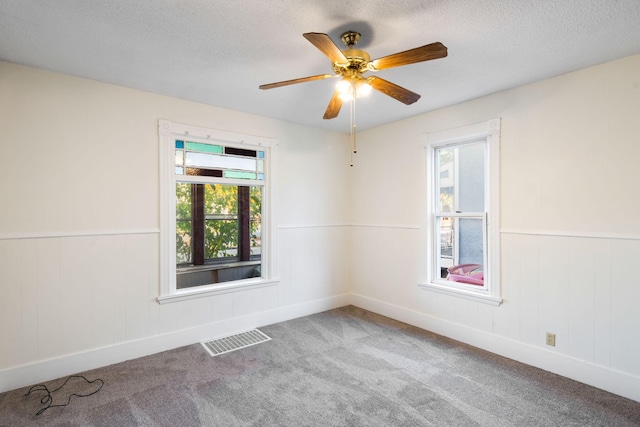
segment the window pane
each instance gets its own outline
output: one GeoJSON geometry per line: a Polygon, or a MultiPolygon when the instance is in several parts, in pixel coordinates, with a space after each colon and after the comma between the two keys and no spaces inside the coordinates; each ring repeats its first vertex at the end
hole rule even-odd
{"type": "Polygon", "coordinates": [[[485,212],[484,195],[484,178],[485,174],[484,165],[484,142],[479,142],[459,147],[458,150],[458,173],[459,199],[458,210],[462,212],[485,212]]]}
{"type": "Polygon", "coordinates": [[[204,184],[176,183],[176,237],[177,289],[191,287],[261,276],[262,186],[242,186],[219,184],[204,184]]]}
{"type": "Polygon", "coordinates": [[[439,218],[438,223],[439,248],[438,253],[437,267],[439,270],[440,278],[445,278],[447,274],[447,268],[448,268],[454,265],[454,226],[455,222],[454,218],[439,218]]]}
{"type": "Polygon", "coordinates": [[[255,150],[239,149],[240,148],[229,147],[225,147],[225,151],[224,149],[225,154],[234,155],[238,155],[248,157],[256,157],[257,153],[255,150]]]}
{"type": "Polygon", "coordinates": [[[209,219],[207,216],[205,227],[205,258],[209,259],[229,257],[237,257],[238,253],[237,247],[238,245],[238,220],[231,220],[209,219]]]}
{"type": "Polygon", "coordinates": [[[255,186],[250,188],[250,250],[251,258],[259,258],[261,255],[262,211],[262,187],[255,186]]]}
{"type": "Polygon", "coordinates": [[[478,264],[461,264],[448,269],[447,280],[455,282],[479,286],[484,286],[484,275],[483,266],[478,264]]]}
{"type": "Polygon", "coordinates": [[[199,176],[218,177],[222,177],[223,174],[221,170],[212,169],[192,168],[187,168],[186,173],[187,171],[187,175],[192,176],[199,176]]]}
{"type": "Polygon", "coordinates": [[[484,276],[480,277],[477,273],[482,272],[484,261],[484,243],[483,222],[482,218],[455,218],[439,217],[437,224],[437,234],[439,239],[437,257],[437,270],[439,277],[461,282],[482,285],[484,276]],[[459,276],[464,272],[473,271],[474,279],[462,280],[459,276]]]}
{"type": "Polygon", "coordinates": [[[205,184],[205,191],[204,209],[205,221],[205,258],[207,259],[237,256],[238,236],[238,186],[215,184],[205,184]]]}
{"type": "Polygon", "coordinates": [[[225,178],[246,179],[254,180],[257,178],[257,174],[254,172],[248,172],[229,170],[225,170],[224,172],[224,176],[225,178]]]}
{"type": "Polygon", "coordinates": [[[482,219],[474,218],[459,218],[458,221],[458,249],[458,264],[467,264],[471,263],[476,264],[483,264],[484,255],[483,252],[483,223],[482,219]]]}
{"type": "Polygon", "coordinates": [[[177,183],[176,186],[176,264],[188,264],[192,262],[192,256],[191,240],[192,232],[191,209],[191,184],[177,183]]]}
{"type": "Polygon", "coordinates": [[[249,171],[256,171],[257,167],[257,163],[255,159],[220,155],[204,153],[190,152],[186,152],[185,165],[189,166],[215,168],[244,170],[249,171]]]}
{"type": "Polygon", "coordinates": [[[455,205],[454,201],[455,189],[454,171],[455,149],[450,148],[436,150],[437,154],[439,183],[439,212],[455,212],[455,205]]]}
{"type": "Polygon", "coordinates": [[[211,144],[191,142],[187,141],[185,147],[187,150],[204,152],[215,153],[223,153],[223,147],[218,145],[211,145],[211,144]]]}
{"type": "Polygon", "coordinates": [[[485,208],[484,193],[485,195],[484,184],[485,170],[484,153],[485,145],[483,141],[459,146],[436,149],[438,187],[439,195],[439,212],[484,212],[485,208]]]}

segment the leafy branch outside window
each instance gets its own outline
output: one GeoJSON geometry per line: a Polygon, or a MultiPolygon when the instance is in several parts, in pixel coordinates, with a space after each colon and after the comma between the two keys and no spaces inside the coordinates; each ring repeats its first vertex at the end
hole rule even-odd
{"type": "Polygon", "coordinates": [[[246,262],[253,256],[259,256],[261,239],[261,208],[262,194],[261,187],[235,186],[233,185],[176,183],[176,264],[198,265],[222,259],[234,258],[246,262]]]}

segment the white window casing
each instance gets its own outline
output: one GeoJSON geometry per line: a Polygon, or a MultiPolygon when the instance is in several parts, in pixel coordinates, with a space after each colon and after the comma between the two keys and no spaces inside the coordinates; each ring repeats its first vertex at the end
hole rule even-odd
{"type": "Polygon", "coordinates": [[[422,194],[426,198],[421,223],[422,234],[424,241],[423,266],[419,286],[423,289],[442,293],[494,305],[500,305],[502,301],[500,289],[500,164],[500,118],[459,128],[426,134],[424,146],[426,178],[422,181],[427,184],[422,194]],[[484,212],[438,212],[440,176],[435,176],[440,169],[436,165],[436,150],[443,148],[453,148],[480,141],[485,144],[484,157],[484,197],[485,203],[484,212]],[[439,218],[453,218],[456,222],[461,218],[482,219],[484,270],[484,286],[474,286],[447,280],[440,278],[440,261],[436,258],[441,256],[439,251],[440,239],[439,218]]]}
{"type": "MultiPolygon", "coordinates": [[[[277,144],[274,139],[180,124],[165,120],[158,121],[159,140],[159,164],[160,256],[160,294],[157,299],[160,304],[254,288],[278,284],[275,258],[276,249],[275,188],[275,179],[274,166],[277,155],[277,144]],[[225,146],[249,150],[265,151],[264,178],[261,182],[226,178],[219,180],[227,184],[244,185],[259,185],[263,186],[262,207],[262,232],[261,277],[226,282],[181,289],[176,289],[176,204],[175,187],[177,180],[175,171],[176,167],[175,142],[183,139],[210,144],[219,143],[225,146]]],[[[180,177],[180,181],[199,183],[215,182],[216,178],[191,176],[180,177]]]]}

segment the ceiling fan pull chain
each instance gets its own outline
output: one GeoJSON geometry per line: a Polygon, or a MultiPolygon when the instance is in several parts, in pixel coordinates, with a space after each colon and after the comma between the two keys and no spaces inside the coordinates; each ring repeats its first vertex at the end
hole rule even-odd
{"type": "Polygon", "coordinates": [[[357,153],[356,136],[356,124],[354,123],[352,128],[353,138],[353,154],[355,154],[357,153]]]}
{"type": "Polygon", "coordinates": [[[353,166],[354,162],[353,161],[354,156],[352,155],[356,153],[356,130],[355,113],[356,93],[356,89],[354,84],[352,87],[352,95],[350,105],[350,112],[351,132],[350,139],[351,145],[350,162],[350,166],[353,166]]]}

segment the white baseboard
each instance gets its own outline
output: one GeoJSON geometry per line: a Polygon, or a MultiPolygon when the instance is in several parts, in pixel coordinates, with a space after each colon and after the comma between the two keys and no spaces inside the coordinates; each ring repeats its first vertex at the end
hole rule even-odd
{"type": "Polygon", "coordinates": [[[640,402],[640,377],[612,369],[507,338],[499,336],[398,306],[357,294],[351,294],[351,304],[376,313],[468,344],[499,355],[578,381],[636,401],[640,402]]]}
{"type": "Polygon", "coordinates": [[[235,334],[260,327],[340,307],[350,304],[350,294],[336,296],[272,310],[224,320],[187,329],[116,344],[111,346],[94,349],[82,352],[14,367],[0,371],[0,392],[4,392],[109,365],[191,344],[235,334]]]}

